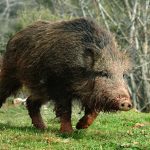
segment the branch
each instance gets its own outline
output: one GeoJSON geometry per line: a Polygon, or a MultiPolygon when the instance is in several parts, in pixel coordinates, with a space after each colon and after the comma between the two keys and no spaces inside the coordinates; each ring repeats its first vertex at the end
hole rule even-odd
{"type": "Polygon", "coordinates": [[[150,2],[149,0],[147,0],[145,3],[145,11],[143,12],[144,14],[144,18],[143,16],[144,20],[144,27],[143,25],[144,33],[144,41],[143,46],[144,54],[146,55],[148,52],[148,38],[147,31],[148,33],[147,29],[148,15],[148,10],[150,2]]]}
{"type": "Polygon", "coordinates": [[[4,1],[6,2],[6,9],[5,7],[3,14],[2,12],[2,17],[6,16],[7,19],[9,15],[10,14],[8,14],[10,6],[9,5],[9,1],[8,0],[4,1]]]}
{"type": "Polygon", "coordinates": [[[86,13],[84,9],[85,7],[85,5],[84,0],[79,0],[82,12],[84,17],[86,17],[86,13]]]}
{"type": "Polygon", "coordinates": [[[97,0],[100,10],[105,13],[105,14],[113,23],[113,24],[117,26],[117,22],[109,15],[102,5],[101,6],[100,0],[97,0]]]}
{"type": "Polygon", "coordinates": [[[131,11],[130,13],[131,10],[128,0],[124,0],[127,10],[128,15],[131,21],[131,11]]]}
{"type": "Polygon", "coordinates": [[[103,19],[106,27],[108,30],[109,32],[110,30],[110,29],[107,21],[103,11],[102,7],[100,3],[100,0],[97,0],[97,1],[99,8],[100,11],[103,19]]]}
{"type": "Polygon", "coordinates": [[[135,31],[135,20],[137,12],[138,1],[135,1],[133,9],[133,12],[131,16],[130,20],[132,24],[130,32],[130,40],[132,41],[133,40],[133,36],[135,31]]]}
{"type": "Polygon", "coordinates": [[[139,110],[142,111],[145,109],[146,109],[147,106],[150,105],[150,102],[149,102],[145,104],[146,105],[139,110]]]}
{"type": "Polygon", "coordinates": [[[149,62],[147,62],[136,67],[133,69],[137,69],[146,65],[149,65],[150,64],[150,60],[149,62]]]}

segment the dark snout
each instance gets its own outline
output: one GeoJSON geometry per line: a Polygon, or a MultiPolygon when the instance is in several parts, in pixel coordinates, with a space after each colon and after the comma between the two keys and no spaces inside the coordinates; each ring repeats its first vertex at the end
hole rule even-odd
{"type": "Polygon", "coordinates": [[[131,98],[128,91],[124,90],[120,92],[123,94],[121,94],[116,98],[119,103],[119,110],[124,111],[130,111],[128,110],[132,109],[132,105],[131,98]]]}

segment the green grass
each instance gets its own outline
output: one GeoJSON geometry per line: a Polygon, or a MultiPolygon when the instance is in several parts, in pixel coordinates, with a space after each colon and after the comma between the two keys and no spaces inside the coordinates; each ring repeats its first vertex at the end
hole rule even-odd
{"type": "MultiPolygon", "coordinates": [[[[94,123],[88,129],[79,131],[75,130],[75,132],[70,135],[62,134],[59,133],[59,121],[55,117],[52,109],[48,110],[42,110],[43,117],[48,126],[48,129],[44,131],[40,131],[31,126],[31,121],[24,106],[20,107],[3,107],[0,111],[0,150],[150,150],[150,114],[141,113],[134,111],[127,112],[109,113],[101,113],[94,123]]],[[[73,127],[75,128],[75,124],[82,115],[78,114],[79,110],[75,109],[73,113],[73,127]]]]}

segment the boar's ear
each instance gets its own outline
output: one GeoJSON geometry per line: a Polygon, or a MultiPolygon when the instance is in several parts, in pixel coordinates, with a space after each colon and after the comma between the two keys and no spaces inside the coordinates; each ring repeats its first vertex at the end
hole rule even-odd
{"type": "Polygon", "coordinates": [[[124,50],[126,55],[127,55],[130,60],[132,64],[136,64],[138,57],[138,51],[136,49],[134,45],[129,46],[131,47],[126,48],[126,50],[124,50]]]}
{"type": "Polygon", "coordinates": [[[94,61],[98,59],[99,58],[101,53],[101,49],[97,46],[93,44],[87,44],[85,49],[85,53],[92,57],[94,60],[94,61]]]}

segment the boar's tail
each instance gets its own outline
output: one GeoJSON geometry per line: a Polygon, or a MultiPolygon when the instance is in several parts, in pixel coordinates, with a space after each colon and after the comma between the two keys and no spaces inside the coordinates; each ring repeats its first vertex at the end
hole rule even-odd
{"type": "Polygon", "coordinates": [[[16,74],[15,71],[10,69],[10,70],[7,68],[3,69],[3,67],[0,73],[0,108],[2,105],[10,95],[15,94],[17,90],[21,88],[22,86],[21,82],[18,80],[15,74],[16,74]]]}

